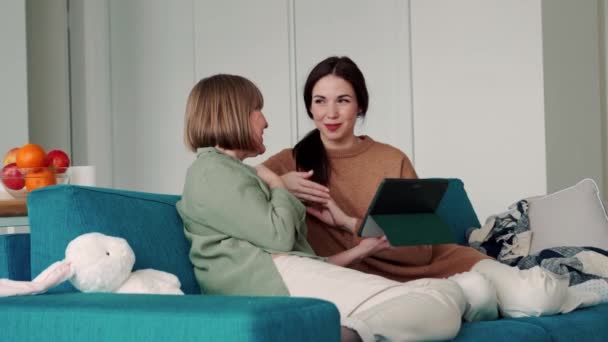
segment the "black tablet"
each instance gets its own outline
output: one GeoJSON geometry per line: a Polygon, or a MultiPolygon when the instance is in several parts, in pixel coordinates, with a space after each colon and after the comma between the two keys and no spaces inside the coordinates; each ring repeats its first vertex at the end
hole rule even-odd
{"type": "Polygon", "coordinates": [[[392,246],[407,246],[450,243],[454,243],[455,239],[449,227],[436,213],[438,207],[448,187],[448,179],[400,179],[386,178],[380,184],[359,230],[359,235],[363,237],[374,237],[386,235],[392,246]]]}

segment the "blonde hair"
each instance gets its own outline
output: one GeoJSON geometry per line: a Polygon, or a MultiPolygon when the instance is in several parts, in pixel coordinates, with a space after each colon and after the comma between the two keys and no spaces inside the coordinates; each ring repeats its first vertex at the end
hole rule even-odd
{"type": "Polygon", "coordinates": [[[263,109],[263,97],[257,86],[243,76],[223,74],[218,74],[200,80],[192,89],[187,101],[185,117],[185,143],[192,152],[201,147],[213,147],[218,146],[225,149],[250,151],[256,149],[257,145],[251,133],[250,116],[253,111],[263,109]]]}

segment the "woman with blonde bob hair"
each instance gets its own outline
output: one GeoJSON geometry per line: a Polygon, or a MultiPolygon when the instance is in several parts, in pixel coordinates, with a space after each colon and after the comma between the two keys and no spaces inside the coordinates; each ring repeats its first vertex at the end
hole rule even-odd
{"type": "Polygon", "coordinates": [[[203,292],[213,294],[310,297],[323,299],[334,303],[339,311],[343,328],[343,340],[358,339],[369,341],[380,339],[392,341],[450,339],[458,333],[465,304],[464,295],[456,283],[445,279],[421,279],[406,284],[342,267],[388,247],[385,238],[371,238],[348,250],[326,258],[316,256],[306,239],[305,206],[287,190],[281,178],[263,166],[251,167],[241,162],[246,158],[264,153],[263,132],[268,125],[262,113],[263,97],[257,87],[250,81],[240,76],[221,74],[202,79],[193,88],[188,99],[185,121],[185,144],[198,155],[187,172],[182,198],[177,204],[177,209],[184,222],[184,232],[191,245],[190,256],[196,278],[203,292]]]}
{"type": "MultiPolygon", "coordinates": [[[[185,141],[190,150],[195,152],[197,148],[219,145],[223,148],[237,150],[256,150],[264,147],[263,143],[254,141],[255,137],[251,132],[250,113],[261,110],[263,106],[263,96],[257,87],[250,81],[240,76],[224,75],[217,75],[197,83],[190,93],[187,103],[185,131],[185,141]]],[[[259,154],[265,153],[263,149],[259,154]]]]}

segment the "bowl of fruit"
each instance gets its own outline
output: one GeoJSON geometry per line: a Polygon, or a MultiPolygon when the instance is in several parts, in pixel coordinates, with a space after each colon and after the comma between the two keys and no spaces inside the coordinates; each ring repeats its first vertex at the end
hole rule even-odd
{"type": "Polygon", "coordinates": [[[6,154],[3,160],[3,165],[0,177],[2,185],[6,191],[15,198],[24,198],[33,190],[43,187],[58,184],[65,184],[69,182],[67,171],[70,165],[70,160],[66,153],[60,150],[53,150],[47,153],[44,150],[41,146],[34,144],[27,144],[23,146],[10,149],[6,154]]]}

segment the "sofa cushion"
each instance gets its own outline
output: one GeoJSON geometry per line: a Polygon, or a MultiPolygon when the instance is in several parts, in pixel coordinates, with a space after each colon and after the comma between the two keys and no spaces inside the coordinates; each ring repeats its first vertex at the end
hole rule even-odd
{"type": "Polygon", "coordinates": [[[35,296],[7,297],[0,298],[0,341],[38,342],[43,341],[109,341],[116,342],[147,341],[173,341],[188,342],[211,341],[292,341],[296,342],[315,341],[340,341],[339,313],[333,304],[318,299],[281,297],[256,297],[196,295],[177,296],[92,293],[64,293],[35,296]]]}
{"type": "Polygon", "coordinates": [[[547,316],[539,317],[530,317],[518,319],[518,321],[536,325],[546,330],[550,341],[561,342],[577,341],[594,342],[592,341],[602,342],[608,340],[608,324],[605,323],[608,316],[608,303],[604,303],[596,306],[578,310],[564,315],[547,316]]]}
{"type": "MultiPolygon", "coordinates": [[[[181,219],[178,215],[175,206],[179,196],[146,193],[130,191],[68,185],[59,185],[38,189],[29,194],[27,201],[31,235],[31,275],[36,276],[53,262],[63,259],[67,245],[74,238],[87,232],[97,232],[124,238],[128,241],[136,256],[135,269],[151,268],[172,273],[180,279],[183,292],[192,294],[200,293],[188,255],[189,245],[185,238],[181,219]]],[[[67,282],[50,290],[50,292],[77,291],[67,282]]]]}
{"type": "Polygon", "coordinates": [[[532,238],[530,249],[531,254],[537,253],[546,248],[565,246],[592,246],[608,250],[608,219],[601,200],[597,185],[592,179],[585,179],[573,186],[551,194],[528,199],[529,203],[529,221],[532,238]]]}
{"type": "Polygon", "coordinates": [[[466,192],[463,182],[458,179],[448,179],[448,187],[435,213],[450,227],[455,237],[458,244],[467,245],[466,233],[469,228],[480,227],[480,223],[466,192]]]}
{"type": "Polygon", "coordinates": [[[452,341],[462,342],[481,341],[504,342],[518,341],[535,342],[550,342],[551,340],[543,328],[533,324],[522,321],[518,319],[498,319],[500,320],[474,322],[470,323],[463,323],[458,335],[452,341]]]}
{"type": "Polygon", "coordinates": [[[30,238],[29,234],[8,234],[4,235],[0,235],[0,278],[5,278],[13,280],[30,280],[30,238]]]}

